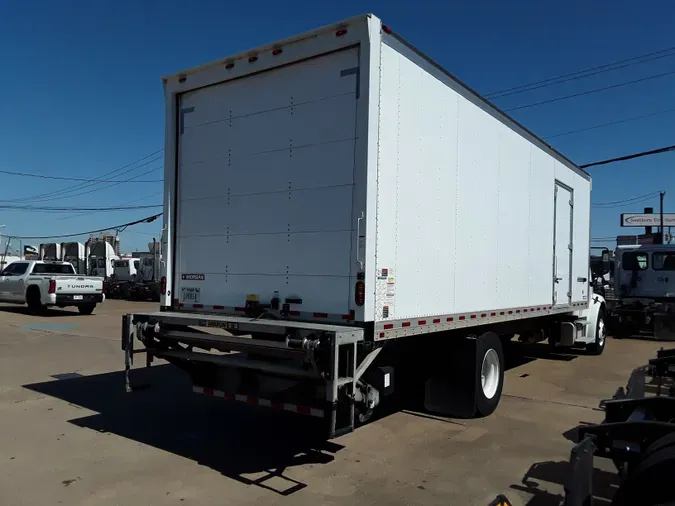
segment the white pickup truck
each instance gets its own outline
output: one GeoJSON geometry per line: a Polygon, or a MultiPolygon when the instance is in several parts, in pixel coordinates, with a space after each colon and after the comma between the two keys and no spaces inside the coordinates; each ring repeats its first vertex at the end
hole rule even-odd
{"type": "Polygon", "coordinates": [[[25,303],[32,312],[40,312],[49,306],[65,307],[70,306],[76,306],[81,314],[88,315],[93,312],[97,304],[103,302],[103,278],[78,275],[71,263],[63,262],[26,261],[16,261],[7,266],[0,274],[0,302],[25,303]]]}

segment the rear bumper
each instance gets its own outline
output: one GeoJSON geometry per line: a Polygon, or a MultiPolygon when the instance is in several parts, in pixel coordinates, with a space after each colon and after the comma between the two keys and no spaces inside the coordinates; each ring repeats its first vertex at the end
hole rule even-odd
{"type": "Polygon", "coordinates": [[[102,303],[104,300],[104,296],[101,292],[97,294],[60,294],[53,296],[54,300],[51,304],[57,305],[61,305],[70,306],[83,304],[102,303]],[[80,299],[75,297],[83,297],[80,299]]]}

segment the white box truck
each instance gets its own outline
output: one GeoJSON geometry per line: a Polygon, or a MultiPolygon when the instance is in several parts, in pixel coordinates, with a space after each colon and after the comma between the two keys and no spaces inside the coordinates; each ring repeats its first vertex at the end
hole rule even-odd
{"type": "Polygon", "coordinates": [[[398,393],[418,395],[433,412],[489,415],[499,403],[504,375],[503,343],[515,336],[549,341],[556,346],[584,345],[599,355],[605,346],[602,297],[593,294],[589,282],[590,176],[404,40],[373,15],[364,15],[166,77],[166,128],[162,298],[161,311],[124,315],[122,338],[129,372],[137,338],[150,356],[163,358],[188,372],[198,392],[323,418],[330,437],[352,429],[398,393]]]}

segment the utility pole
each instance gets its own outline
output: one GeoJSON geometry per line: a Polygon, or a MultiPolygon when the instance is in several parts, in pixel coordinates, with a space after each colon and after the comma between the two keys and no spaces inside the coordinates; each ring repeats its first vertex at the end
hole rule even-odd
{"type": "Polygon", "coordinates": [[[660,192],[660,215],[659,238],[659,244],[663,244],[664,242],[664,230],[663,213],[663,209],[664,197],[666,192],[660,192]]]}

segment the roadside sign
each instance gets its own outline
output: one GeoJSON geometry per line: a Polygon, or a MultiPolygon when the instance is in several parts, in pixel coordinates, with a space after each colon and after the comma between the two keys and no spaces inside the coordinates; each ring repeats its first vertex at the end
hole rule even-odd
{"type": "MultiPolygon", "coordinates": [[[[660,226],[660,214],[656,213],[652,214],[636,213],[622,213],[620,223],[621,227],[656,227],[660,226]]],[[[675,226],[675,213],[663,213],[663,226],[675,226]]]]}

